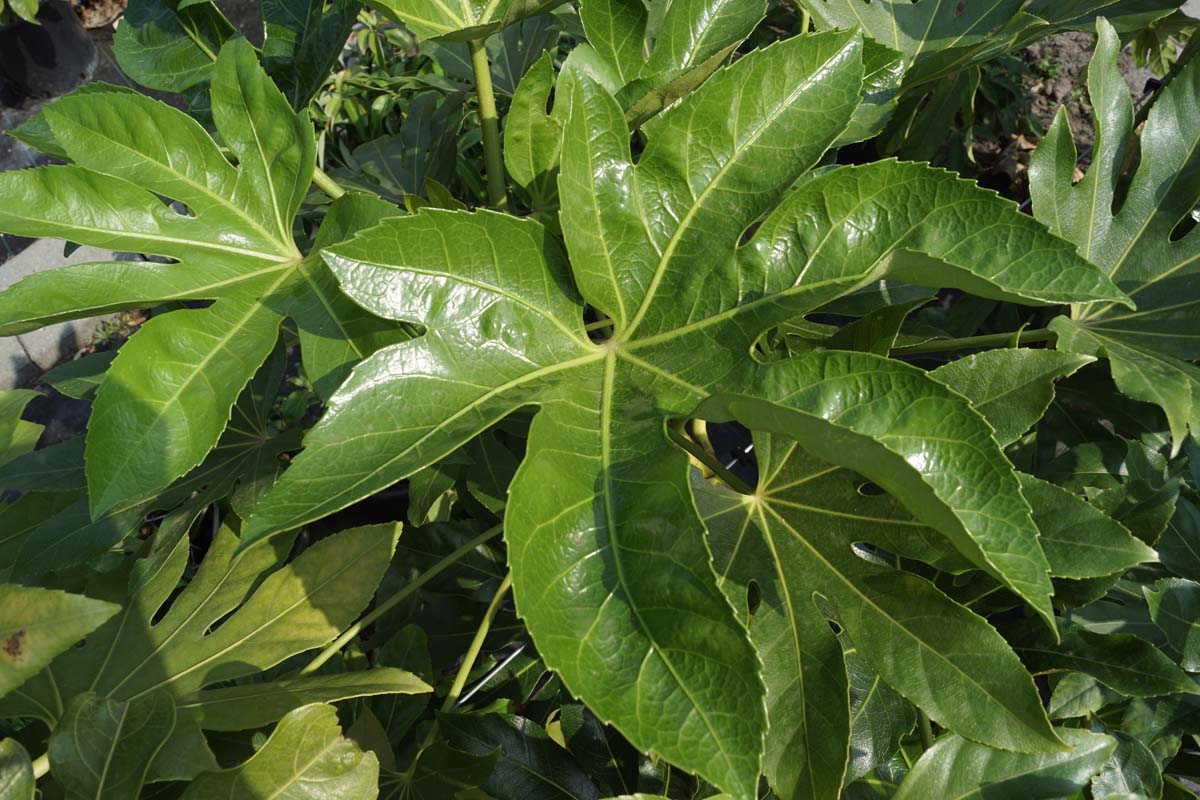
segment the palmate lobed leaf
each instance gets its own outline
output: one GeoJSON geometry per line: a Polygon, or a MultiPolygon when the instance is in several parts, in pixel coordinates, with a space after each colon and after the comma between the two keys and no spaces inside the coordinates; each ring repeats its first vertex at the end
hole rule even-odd
{"type": "MultiPolygon", "coordinates": [[[[783,437],[757,436],[754,444],[761,476],[755,494],[748,497],[694,478],[693,485],[723,589],[737,608],[745,609],[753,584],[761,597],[752,618],[743,612],[764,667],[770,728],[764,772],[781,798],[837,798],[841,789],[852,727],[842,649],[819,606],[826,602],[855,644],[855,651],[890,685],[945,726],[970,739],[1013,750],[1046,751],[1061,745],[1051,730],[1030,677],[1005,641],[983,620],[917,576],[867,560],[859,551],[862,545],[880,545],[880,532],[920,523],[888,515],[888,498],[862,496],[862,478],[810,455],[798,442],[783,437]]],[[[883,542],[904,536],[889,532],[883,542]]]]}
{"type": "MultiPolygon", "coordinates": [[[[83,264],[25,278],[0,295],[0,334],[18,333],[63,320],[177,300],[214,300],[212,306],[173,311],[148,321],[119,352],[98,391],[88,431],[87,474],[92,517],[146,499],[200,463],[221,437],[238,394],[274,347],[281,322],[288,315],[298,323],[306,369],[318,390],[328,394],[353,363],[380,344],[405,338],[402,331],[361,311],[338,292],[334,280],[316,255],[302,256],[292,238],[293,218],[309,187],[315,159],[312,124],[294,111],[262,71],[248,42],[237,38],[226,45],[215,67],[212,92],[216,128],[237,161],[236,168],[198,123],[166,105],[137,94],[88,92],[63,98],[44,111],[47,126],[72,164],[0,175],[0,192],[13,201],[0,210],[0,229],[27,235],[54,235],[96,246],[168,257],[179,263],[119,262],[83,264]],[[170,209],[156,194],[183,203],[186,214],[170,209]]],[[[348,195],[331,208],[318,248],[399,210],[381,201],[348,195]]]]}
{"type": "MultiPolygon", "coordinates": [[[[389,220],[326,254],[345,291],[372,313],[426,325],[424,337],[377,352],[351,374],[292,466],[259,507],[244,533],[246,543],[333,512],[434,462],[518,407],[539,404],[525,459],[510,489],[505,522],[517,606],[547,664],[602,720],[613,723],[638,747],[663,755],[741,798],[754,794],[765,718],[756,655],[717,584],[688,484],[686,460],[664,435],[666,418],[711,414],[798,435],[815,452],[856,469],[902,497],[920,517],[1048,617],[1050,583],[1027,504],[985,421],[959,396],[915,368],[874,356],[826,352],[767,366],[746,357],[761,332],[887,275],[1034,303],[1057,303],[1097,296],[1125,300],[1103,275],[1011,205],[948,173],[894,161],[831,171],[783,194],[840,135],[861,102],[862,39],[842,32],[794,38],[746,56],[644,128],[647,146],[634,166],[624,113],[608,92],[582,74],[572,84],[559,181],[568,256],[539,223],[498,214],[436,211],[389,220]],[[612,338],[593,344],[582,329],[585,300],[613,320],[612,338]],[[737,247],[745,227],[771,212],[747,244],[737,247]]],[[[1057,747],[1039,708],[1026,732],[997,731],[1031,749],[1057,747]]]]}
{"type": "Polygon", "coordinates": [[[1073,183],[1077,155],[1066,115],[1062,108],[1030,161],[1030,183],[1034,214],[1056,233],[1076,243],[1081,254],[1101,267],[1137,304],[1137,310],[1122,309],[1108,302],[1083,303],[1051,322],[1060,350],[1107,357],[1118,389],[1132,398],[1159,405],[1167,415],[1175,451],[1200,422],[1200,371],[1190,361],[1200,356],[1200,313],[1196,296],[1200,281],[1200,237],[1176,229],[1200,200],[1200,154],[1194,122],[1200,102],[1200,68],[1184,67],[1155,100],[1139,138],[1134,138],[1132,100],[1115,63],[1121,44],[1112,26],[1100,19],[1097,47],[1088,72],[1088,89],[1095,112],[1097,133],[1090,166],[1081,181],[1073,183]],[[1140,161],[1120,202],[1116,197],[1129,151],[1140,147],[1140,161]]]}
{"type": "MultiPolygon", "coordinates": [[[[225,526],[218,531],[202,563],[183,591],[175,593],[187,564],[191,541],[187,533],[196,511],[170,516],[160,529],[159,547],[129,576],[129,596],[120,612],[88,637],[83,646],[62,654],[33,679],[0,701],[0,715],[37,717],[53,727],[64,713],[63,700],[92,691],[102,700],[133,701],[166,690],[181,721],[211,721],[218,730],[238,729],[241,723],[262,724],[307,701],[360,695],[360,690],[335,678],[327,683],[314,678],[296,685],[267,683],[241,689],[249,695],[261,692],[268,700],[255,708],[221,714],[219,702],[238,692],[231,689],[204,690],[212,684],[255,675],[289,657],[326,644],[351,623],[371,599],[393,553],[398,526],[388,524],[351,529],[318,542],[288,564],[281,565],[291,547],[287,537],[236,553],[237,537],[225,526]]],[[[409,692],[421,688],[393,671],[359,679],[374,686],[372,692],[409,692]]]]}

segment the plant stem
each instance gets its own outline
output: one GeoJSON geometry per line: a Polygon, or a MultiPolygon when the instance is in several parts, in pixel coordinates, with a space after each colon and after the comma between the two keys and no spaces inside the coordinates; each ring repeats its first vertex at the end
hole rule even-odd
{"type": "Polygon", "coordinates": [[[470,51],[478,101],[486,170],[488,201],[490,206],[497,207],[504,205],[506,201],[505,178],[500,139],[498,114],[496,107],[487,54],[484,40],[473,40],[468,43],[470,51]]]}
{"type": "Polygon", "coordinates": [[[613,321],[610,317],[586,324],[584,329],[589,332],[613,326],[613,321]]]}
{"type": "Polygon", "coordinates": [[[499,523],[463,545],[442,559],[431,568],[420,575],[363,617],[323,650],[307,665],[299,671],[298,675],[307,675],[316,671],[364,629],[378,619],[443,571],[482,544],[495,537],[504,527],[499,523]]]}
{"type": "MultiPolygon", "coordinates": [[[[936,340],[919,344],[894,348],[892,352],[897,355],[909,355],[991,347],[1007,345],[1015,336],[1011,332],[970,337],[936,340]]],[[[1023,344],[1052,341],[1057,335],[1051,330],[1043,328],[1019,332],[1015,334],[1018,346],[1023,344]]]]}
{"type": "Polygon", "coordinates": [[[668,426],[668,432],[674,442],[699,461],[708,469],[716,475],[732,489],[742,494],[751,495],[755,493],[755,489],[719,463],[714,455],[698,444],[688,435],[685,429],[683,420],[672,420],[668,426]]]}
{"type": "Polygon", "coordinates": [[[800,34],[808,33],[810,28],[810,13],[806,8],[801,11],[801,15],[800,34]]]}
{"type": "Polygon", "coordinates": [[[452,709],[461,695],[467,680],[505,596],[512,585],[512,575],[510,571],[499,586],[483,617],[441,708],[444,713],[452,709]]]}
{"type": "Polygon", "coordinates": [[[331,198],[335,200],[346,194],[346,191],[330,176],[319,167],[314,167],[312,182],[331,198]]]}
{"type": "Polygon", "coordinates": [[[32,763],[32,769],[35,780],[38,780],[48,774],[50,768],[48,755],[48,751],[35,759],[32,763]]]}
{"type": "Polygon", "coordinates": [[[927,750],[933,746],[934,742],[934,737],[929,717],[918,707],[917,711],[920,734],[924,750],[927,750]]]}

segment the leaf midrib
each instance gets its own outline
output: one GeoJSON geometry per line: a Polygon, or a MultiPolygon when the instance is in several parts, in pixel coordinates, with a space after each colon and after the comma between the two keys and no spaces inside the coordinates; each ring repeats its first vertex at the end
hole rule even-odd
{"type": "Polygon", "coordinates": [[[870,596],[864,593],[846,576],[830,562],[778,512],[773,508],[770,502],[762,503],[792,535],[807,550],[833,575],[864,603],[872,608],[881,616],[891,621],[893,625],[917,644],[918,649],[930,653],[939,661],[961,676],[1001,709],[1002,715],[1014,721],[1019,729],[1027,731],[1028,725],[1012,713],[1001,699],[995,696],[969,673],[964,671],[938,651],[930,647],[914,633],[875,603],[870,596]]]}
{"type": "MultiPolygon", "coordinates": [[[[813,86],[831,63],[843,55],[846,49],[844,45],[836,50],[801,82],[781,101],[735,150],[696,197],[671,237],[661,256],[645,295],[627,329],[617,334],[621,341],[630,340],[643,319],[655,296],[676,249],[696,216],[702,209],[709,195],[717,189],[727,172],[740,163],[742,158],[777,120],[791,109],[799,96],[813,86]]],[[[634,175],[639,171],[635,167],[634,175]]]]}
{"type": "Polygon", "coordinates": [[[605,369],[601,391],[600,426],[599,431],[601,447],[600,466],[603,482],[605,522],[609,537],[610,546],[618,555],[613,559],[618,583],[630,601],[628,605],[638,625],[650,643],[649,651],[656,654],[701,720],[722,758],[728,775],[735,775],[736,771],[723,741],[673,664],[656,640],[636,603],[632,602],[634,594],[629,591],[629,583],[624,573],[623,561],[619,552],[621,547],[617,532],[619,528],[613,502],[613,492],[611,484],[611,419],[615,378],[616,354],[611,351],[605,354],[605,369]]]}

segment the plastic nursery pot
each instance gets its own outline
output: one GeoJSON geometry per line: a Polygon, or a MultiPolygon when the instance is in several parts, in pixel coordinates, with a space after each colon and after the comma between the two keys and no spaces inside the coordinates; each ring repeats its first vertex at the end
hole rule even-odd
{"type": "Polygon", "coordinates": [[[68,2],[64,0],[48,0],[41,4],[37,16],[40,26],[21,20],[0,26],[0,77],[19,93],[32,97],[45,98],[63,94],[90,78],[94,71],[97,58],[95,45],[68,2]]]}

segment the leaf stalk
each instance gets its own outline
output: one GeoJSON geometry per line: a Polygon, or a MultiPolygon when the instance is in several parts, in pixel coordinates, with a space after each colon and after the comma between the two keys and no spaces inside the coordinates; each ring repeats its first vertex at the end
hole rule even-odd
{"type": "Polygon", "coordinates": [[[1032,330],[984,335],[970,337],[935,340],[914,345],[896,347],[891,351],[893,355],[912,355],[1013,345],[1019,345],[1053,341],[1056,337],[1055,331],[1044,328],[1032,330]]]}
{"type": "Polygon", "coordinates": [[[312,181],[317,187],[335,201],[347,192],[327,173],[319,167],[314,166],[312,181]]]}
{"type": "Polygon", "coordinates": [[[508,572],[501,583],[491,601],[457,672],[441,709],[444,713],[452,710],[462,693],[467,680],[502,603],[512,584],[512,573],[508,572]]]}
{"type": "Polygon", "coordinates": [[[507,200],[504,168],[499,129],[499,119],[496,106],[488,59],[484,40],[471,40],[469,44],[479,109],[487,183],[488,204],[493,207],[503,206],[507,200]]]}

